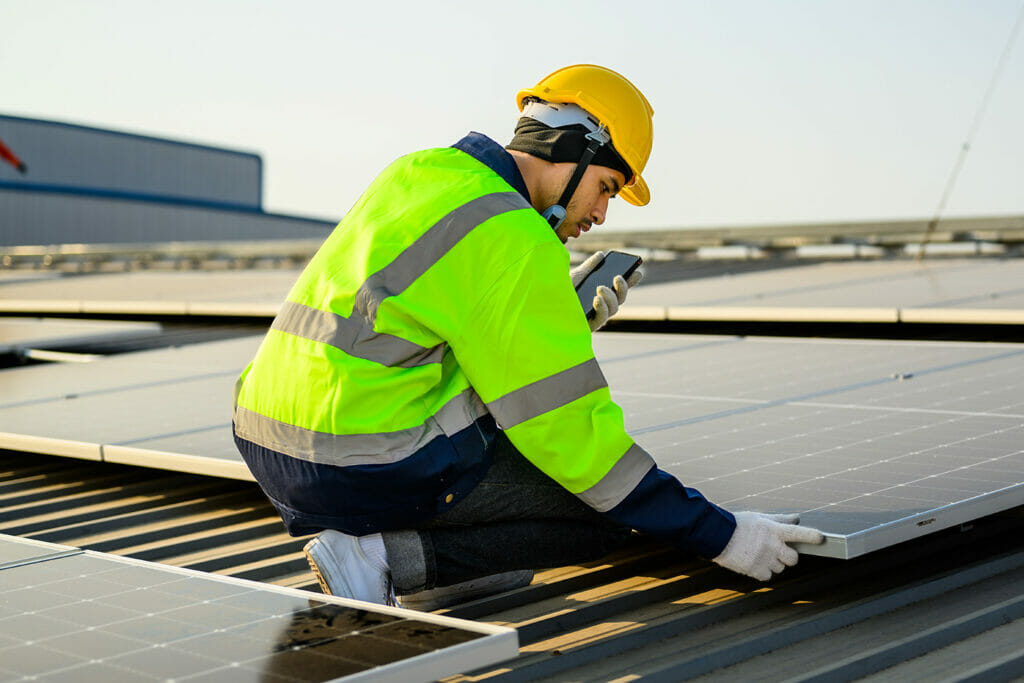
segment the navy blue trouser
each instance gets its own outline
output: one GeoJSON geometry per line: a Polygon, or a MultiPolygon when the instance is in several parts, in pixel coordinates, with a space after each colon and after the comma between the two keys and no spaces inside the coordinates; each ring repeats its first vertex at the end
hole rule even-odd
{"type": "Polygon", "coordinates": [[[581,501],[543,473],[518,452],[500,430],[490,447],[493,451],[493,461],[482,481],[460,502],[437,516],[408,530],[382,533],[396,591],[400,595],[511,570],[549,568],[596,560],[619,548],[630,537],[631,529],[616,524],[581,501]]]}

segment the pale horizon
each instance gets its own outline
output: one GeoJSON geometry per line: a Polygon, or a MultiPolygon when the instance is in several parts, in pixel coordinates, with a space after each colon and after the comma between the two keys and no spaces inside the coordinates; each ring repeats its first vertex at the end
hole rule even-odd
{"type": "MultiPolygon", "coordinates": [[[[105,128],[255,152],[264,160],[264,207],[267,211],[339,219],[381,168],[405,152],[450,144],[472,129],[506,143],[517,118],[513,95],[565,63],[599,63],[620,71],[645,92],[655,109],[655,146],[645,173],[652,190],[652,204],[641,209],[614,201],[606,230],[914,219],[931,218],[1024,2],[1020,0],[817,3],[805,1],[647,3],[629,10],[608,2],[522,3],[356,3],[184,2],[168,5],[105,1],[85,3],[0,1],[6,31],[0,54],[5,70],[0,113],[105,128]]],[[[948,218],[1024,214],[1024,40],[1017,36],[943,216],[948,218]]]]}

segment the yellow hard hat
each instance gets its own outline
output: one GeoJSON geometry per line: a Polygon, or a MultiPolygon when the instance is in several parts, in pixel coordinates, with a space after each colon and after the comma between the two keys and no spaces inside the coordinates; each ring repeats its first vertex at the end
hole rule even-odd
{"type": "Polygon", "coordinates": [[[576,104],[598,119],[609,130],[612,145],[633,172],[633,178],[619,193],[629,203],[638,206],[646,205],[650,199],[650,191],[641,174],[650,156],[653,139],[653,108],[641,92],[626,78],[608,68],[587,64],[563,67],[547,76],[532,88],[522,90],[517,93],[517,106],[522,112],[526,98],[537,98],[546,102],[576,104]]]}

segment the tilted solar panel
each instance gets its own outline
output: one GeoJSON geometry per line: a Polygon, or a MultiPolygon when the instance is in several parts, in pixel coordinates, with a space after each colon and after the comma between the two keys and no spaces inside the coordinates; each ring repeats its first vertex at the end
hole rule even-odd
{"type": "MultiPolygon", "coordinates": [[[[625,412],[627,428],[664,468],[728,508],[801,513],[805,522],[828,533],[829,543],[806,551],[848,558],[1024,503],[1024,457],[1020,446],[1024,409],[1024,345],[1002,344],[785,339],[606,333],[595,335],[595,349],[614,396],[625,412]]],[[[197,345],[178,356],[169,351],[129,354],[72,367],[41,366],[0,373],[0,446],[238,478],[250,477],[234,448],[230,432],[230,393],[235,377],[251,356],[258,339],[197,345]],[[59,372],[60,394],[42,392],[29,374],[59,372]]]]}
{"type": "Polygon", "coordinates": [[[673,351],[603,365],[615,396],[626,409],[627,423],[638,442],[648,448],[662,467],[728,509],[801,513],[803,523],[822,529],[829,536],[825,546],[802,548],[807,553],[849,558],[1024,503],[1024,345],[739,339],[683,352],[673,351]]]}
{"type": "MultiPolygon", "coordinates": [[[[242,681],[329,681],[333,680],[430,681],[516,656],[517,640],[515,630],[407,610],[380,606],[85,551],[41,558],[31,563],[0,569],[0,677],[8,681],[30,676],[49,681],[119,680],[242,681]]],[[[0,536],[0,550],[5,539],[15,546],[22,542],[0,536]]]]}

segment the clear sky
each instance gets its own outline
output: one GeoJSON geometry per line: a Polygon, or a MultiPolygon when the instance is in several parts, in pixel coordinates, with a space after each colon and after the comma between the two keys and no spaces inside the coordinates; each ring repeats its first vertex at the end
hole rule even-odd
{"type": "MultiPolygon", "coordinates": [[[[674,227],[931,217],[1024,0],[750,0],[635,2],[574,1],[286,2],[227,0],[157,2],[98,0],[0,0],[0,112],[121,129],[259,152],[265,161],[265,206],[267,210],[339,218],[379,170],[403,152],[449,144],[472,128],[506,143],[517,118],[513,95],[563,64],[600,63],[623,73],[645,92],[655,109],[655,143],[646,172],[653,203],[641,209],[614,201],[606,225],[617,228],[674,227]]],[[[1024,36],[1018,36],[949,204],[948,216],[1024,213],[1024,36]]]]}

